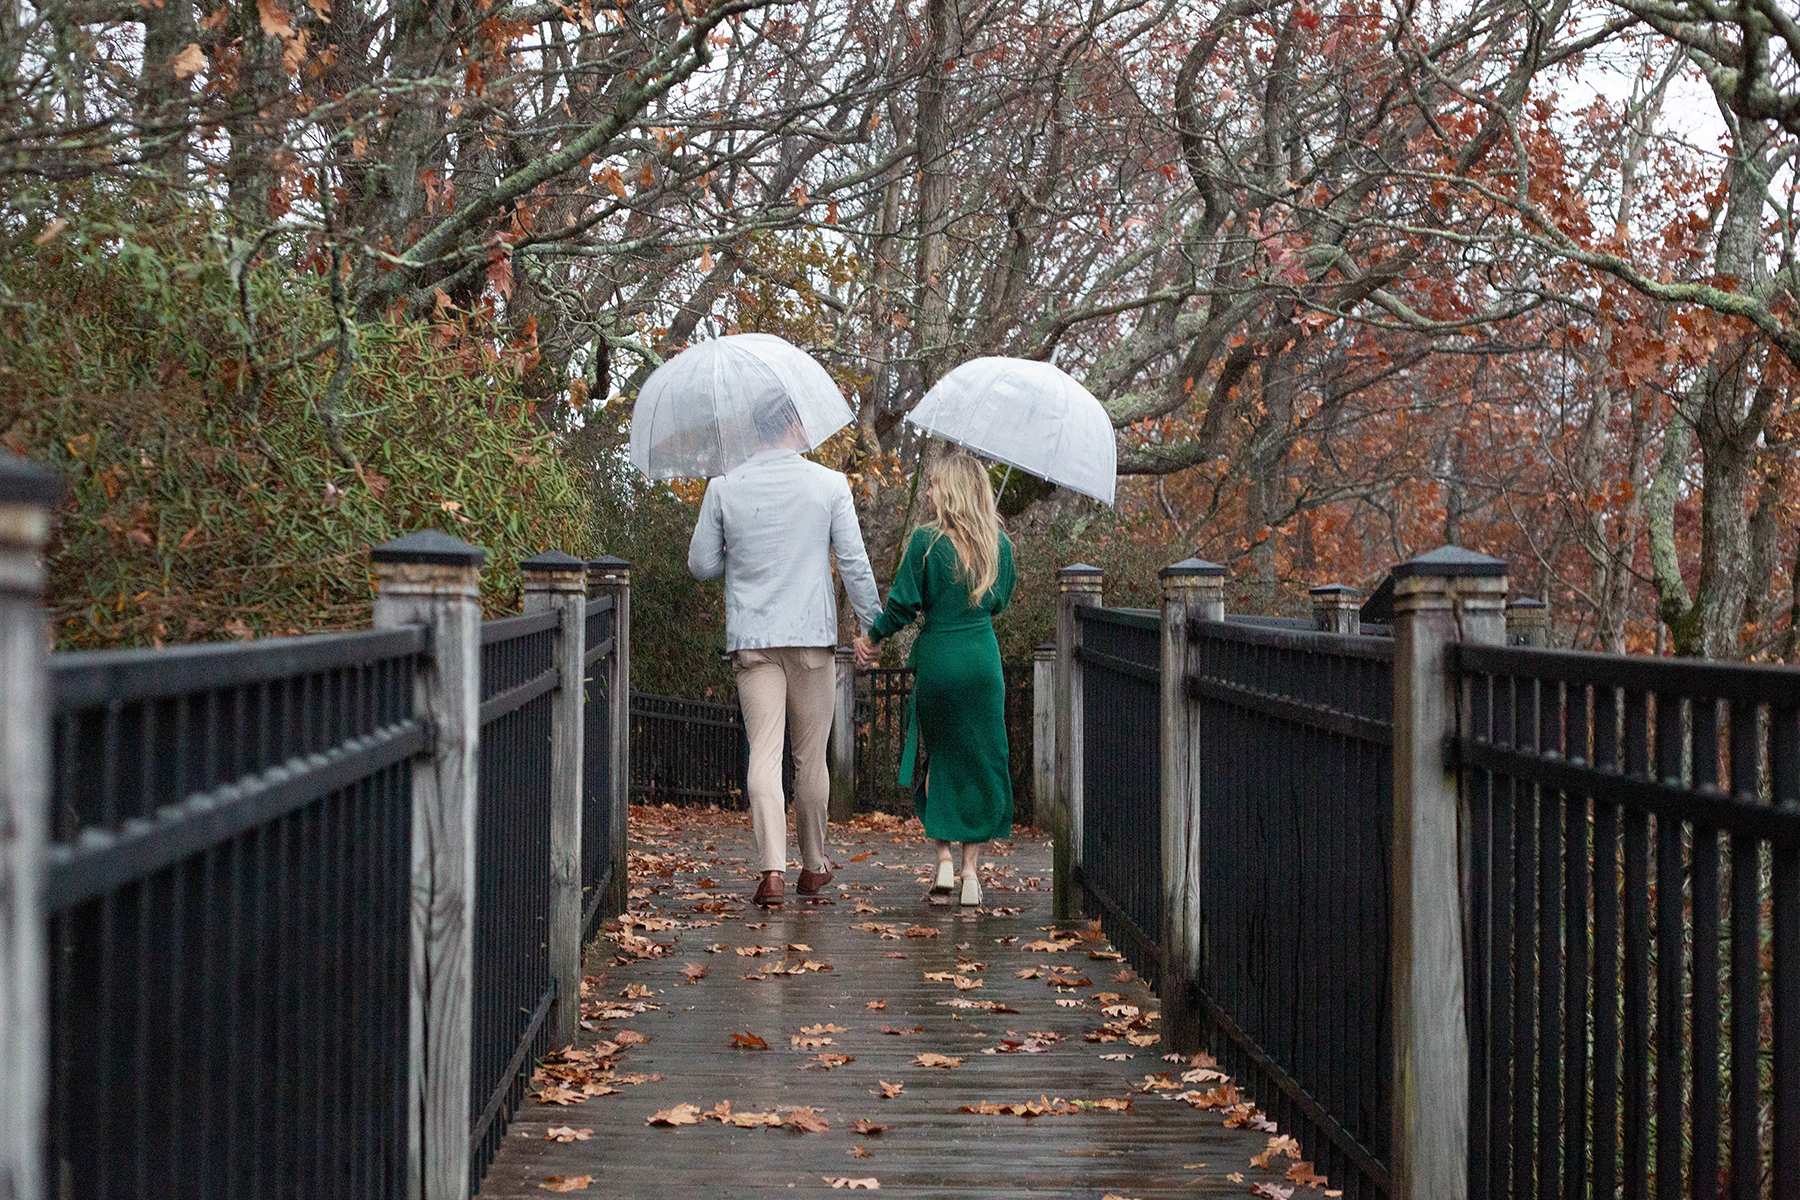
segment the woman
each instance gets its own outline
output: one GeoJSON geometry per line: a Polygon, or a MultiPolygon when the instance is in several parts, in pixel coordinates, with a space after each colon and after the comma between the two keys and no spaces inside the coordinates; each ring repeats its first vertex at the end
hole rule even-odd
{"type": "Polygon", "coordinates": [[[928,836],[937,840],[939,855],[932,892],[949,895],[953,889],[951,842],[961,843],[961,905],[981,904],[977,865],[981,843],[1010,833],[1013,806],[1004,715],[1004,677],[991,619],[1008,605],[1015,582],[1012,545],[1000,528],[1000,518],[986,473],[971,455],[959,450],[940,460],[931,470],[927,496],[935,520],[913,533],[883,611],[867,636],[857,639],[858,662],[867,667],[876,657],[875,647],[923,613],[923,624],[908,661],[915,670],[900,783],[914,788],[916,804],[928,836]],[[922,779],[913,767],[921,747],[926,760],[922,779]]]}

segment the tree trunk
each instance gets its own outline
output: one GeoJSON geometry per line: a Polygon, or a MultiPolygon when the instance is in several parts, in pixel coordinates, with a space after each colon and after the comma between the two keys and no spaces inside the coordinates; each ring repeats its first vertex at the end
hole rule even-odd
{"type": "Polygon", "coordinates": [[[928,389],[948,370],[950,354],[949,289],[945,274],[951,179],[951,167],[945,109],[948,86],[948,61],[954,52],[954,0],[927,0],[927,35],[918,98],[917,160],[919,168],[919,245],[916,276],[919,290],[917,337],[923,389],[928,389]]]}

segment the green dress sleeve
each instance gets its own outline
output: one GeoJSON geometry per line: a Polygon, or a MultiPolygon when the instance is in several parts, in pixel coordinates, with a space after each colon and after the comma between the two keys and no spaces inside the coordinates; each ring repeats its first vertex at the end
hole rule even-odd
{"type": "Polygon", "coordinates": [[[994,584],[983,598],[983,605],[991,616],[997,616],[1008,607],[1016,582],[1012,545],[1003,531],[999,536],[998,573],[994,584]]]}
{"type": "Polygon", "coordinates": [[[923,579],[928,542],[926,529],[918,529],[913,533],[899,569],[888,594],[886,606],[871,627],[871,637],[878,643],[900,631],[918,615],[923,605],[923,579]]]}

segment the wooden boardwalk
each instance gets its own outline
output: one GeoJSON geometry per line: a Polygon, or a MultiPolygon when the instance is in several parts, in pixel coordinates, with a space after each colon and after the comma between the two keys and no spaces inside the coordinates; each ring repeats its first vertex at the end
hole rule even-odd
{"type": "Polygon", "coordinates": [[[917,1196],[1168,1197],[1326,1195],[1284,1178],[1296,1164],[1277,1149],[1266,1171],[1251,1162],[1271,1141],[1267,1125],[1212,1078],[1181,1080],[1196,1064],[1164,1060],[1154,999],[1093,930],[1050,930],[1049,844],[1027,835],[990,848],[984,911],[932,905],[924,896],[929,842],[867,821],[832,829],[830,852],[840,871],[825,895],[810,903],[789,892],[786,908],[767,913],[744,904],[753,883],[747,821],[733,814],[653,809],[633,812],[632,925],[589,946],[583,1043],[569,1061],[548,1063],[533,1087],[560,1104],[526,1100],[481,1191],[489,1199],[543,1196],[549,1190],[636,1197],[723,1197],[832,1190],[833,1181],[877,1180],[881,1191],[917,1196]],[[1055,1111],[1034,1117],[967,1110],[1040,1101],[1055,1111]]]}

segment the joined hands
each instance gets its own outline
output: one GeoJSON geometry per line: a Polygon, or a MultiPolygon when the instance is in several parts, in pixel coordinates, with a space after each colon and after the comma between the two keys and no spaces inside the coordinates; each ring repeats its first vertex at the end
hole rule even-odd
{"type": "Polygon", "coordinates": [[[855,665],[858,670],[869,670],[879,658],[879,650],[876,644],[867,634],[856,636],[853,642],[853,646],[855,653],[855,665]]]}

